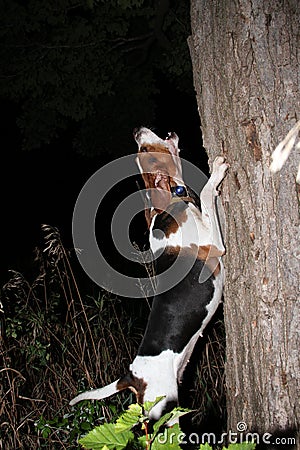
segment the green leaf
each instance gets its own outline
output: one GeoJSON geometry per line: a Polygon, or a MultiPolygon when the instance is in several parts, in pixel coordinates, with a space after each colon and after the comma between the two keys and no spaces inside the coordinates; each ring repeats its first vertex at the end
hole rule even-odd
{"type": "Polygon", "coordinates": [[[149,448],[149,439],[151,439],[151,435],[148,435],[148,443],[146,437],[147,436],[143,435],[139,437],[138,436],[138,441],[141,446],[146,449],[147,448],[149,448]]]}
{"type": "Polygon", "coordinates": [[[173,421],[178,419],[184,415],[185,415],[191,412],[191,410],[182,408],[174,408],[171,412],[171,419],[168,419],[172,421],[173,421]]]}
{"type": "Polygon", "coordinates": [[[125,412],[117,419],[115,427],[115,432],[118,433],[130,430],[138,423],[142,415],[143,415],[142,408],[139,404],[131,404],[125,412]]]}
{"type": "Polygon", "coordinates": [[[200,448],[199,450],[212,450],[212,447],[207,443],[203,444],[202,445],[201,443],[200,448]]]}
{"type": "Polygon", "coordinates": [[[151,446],[151,450],[181,450],[180,443],[182,437],[182,433],[180,428],[178,424],[175,424],[173,427],[167,428],[163,431],[165,432],[158,433],[153,442],[151,446]]]}
{"type": "Polygon", "coordinates": [[[80,426],[81,430],[85,431],[89,431],[92,427],[92,425],[91,424],[87,422],[84,422],[80,424],[80,426]]]}
{"type": "Polygon", "coordinates": [[[128,443],[130,439],[131,441],[134,437],[133,433],[127,431],[116,433],[115,424],[106,423],[102,425],[95,428],[91,431],[85,436],[79,440],[79,443],[87,449],[98,450],[102,450],[105,445],[109,450],[122,450],[128,443]]]}
{"type": "Polygon", "coordinates": [[[154,433],[158,432],[161,427],[165,425],[169,422],[173,422],[173,421],[178,419],[182,416],[190,412],[190,410],[181,408],[174,408],[171,412],[167,413],[160,418],[153,426],[154,433]]]}
{"type": "Polygon", "coordinates": [[[155,401],[151,402],[150,401],[146,401],[144,404],[144,409],[147,413],[148,415],[149,413],[153,407],[157,404],[163,399],[166,397],[164,396],[160,396],[156,398],[155,401]]]}

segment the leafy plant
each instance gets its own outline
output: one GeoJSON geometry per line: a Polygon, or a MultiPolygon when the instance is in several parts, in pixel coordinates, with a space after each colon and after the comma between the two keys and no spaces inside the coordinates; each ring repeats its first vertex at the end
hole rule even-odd
{"type": "MultiPolygon", "coordinates": [[[[147,402],[143,405],[137,404],[132,404],[128,408],[115,422],[105,423],[95,428],[78,441],[85,449],[96,450],[122,450],[127,447],[135,449],[170,450],[180,450],[183,436],[185,436],[177,422],[180,417],[190,412],[190,410],[179,408],[175,408],[170,412],[163,415],[160,419],[150,426],[149,423],[149,414],[151,410],[163,397],[159,397],[153,402],[147,402]],[[173,423],[173,427],[168,425],[173,423]]],[[[223,450],[255,450],[256,443],[245,443],[230,444],[228,448],[223,447],[223,450]]],[[[212,450],[212,447],[206,443],[200,445],[200,450],[212,450]]]]}
{"type": "MultiPolygon", "coordinates": [[[[38,434],[45,442],[45,448],[47,445],[47,441],[51,440],[52,436],[60,437],[61,441],[64,442],[68,441],[69,443],[74,442],[78,435],[82,435],[93,429],[95,425],[104,420],[103,407],[103,403],[99,402],[92,403],[84,401],[80,406],[80,408],[73,408],[71,412],[65,413],[62,417],[58,416],[51,419],[47,419],[42,415],[35,423],[35,428],[38,434]]],[[[113,415],[115,411],[115,406],[111,404],[111,411],[113,415]]]]}
{"type": "MultiPolygon", "coordinates": [[[[115,422],[121,411],[125,411],[133,400],[133,393],[121,393],[107,402],[82,402],[71,409],[68,404],[76,392],[105,385],[119,377],[135,355],[149,311],[149,303],[116,298],[105,291],[90,290],[81,296],[72,267],[74,261],[62,244],[58,230],[44,225],[45,248],[36,252],[35,267],[39,275],[30,283],[20,272],[12,271],[10,280],[0,290],[0,352],[3,364],[0,374],[0,398],[2,417],[2,424],[0,428],[0,440],[3,448],[60,449],[79,450],[77,439],[104,422],[115,422]]],[[[197,352],[198,365],[201,369],[193,391],[194,404],[189,403],[189,393],[185,396],[188,407],[200,409],[192,414],[201,424],[209,403],[202,400],[212,393],[212,401],[217,407],[216,415],[220,418],[221,403],[216,391],[223,386],[223,369],[220,365],[220,353],[224,345],[214,333],[204,352],[197,352]]],[[[140,430],[141,442],[134,438],[133,443],[142,447],[146,445],[145,430],[140,430]]],[[[133,431],[142,426],[140,421],[133,431]]],[[[132,431],[129,423],[128,431],[132,431]]],[[[132,419],[131,415],[124,418],[132,419]]]]}
{"type": "Polygon", "coordinates": [[[139,321],[148,314],[131,314],[132,303],[120,300],[103,291],[93,292],[81,297],[71,265],[69,252],[62,245],[58,230],[44,225],[45,239],[45,249],[37,252],[36,261],[39,271],[38,276],[30,284],[20,272],[12,271],[10,280],[5,284],[0,292],[0,303],[4,305],[0,310],[0,352],[3,362],[3,367],[0,371],[0,396],[2,424],[0,428],[0,441],[4,448],[58,449],[65,448],[74,450],[79,448],[77,437],[86,433],[105,420],[113,420],[132,400],[132,394],[123,394],[114,398],[109,404],[84,402],[70,410],[68,403],[78,390],[85,390],[96,385],[105,385],[113,377],[117,378],[131,359],[141,338],[141,327],[139,321]]]}
{"type": "MultiPolygon", "coordinates": [[[[106,423],[95,428],[79,441],[86,449],[98,450],[102,449],[117,450],[121,450],[129,444],[138,448],[147,448],[159,449],[163,445],[166,450],[166,445],[159,443],[158,437],[161,430],[169,423],[188,413],[189,409],[175,408],[170,412],[162,416],[152,427],[151,432],[149,432],[149,414],[151,410],[163,397],[158,397],[155,402],[147,402],[143,405],[135,404],[130,405],[126,411],[113,423],[106,423]]],[[[180,429],[177,423],[172,429],[172,433],[179,434],[180,429]]],[[[172,444],[172,449],[180,449],[179,444],[172,444]]]]}

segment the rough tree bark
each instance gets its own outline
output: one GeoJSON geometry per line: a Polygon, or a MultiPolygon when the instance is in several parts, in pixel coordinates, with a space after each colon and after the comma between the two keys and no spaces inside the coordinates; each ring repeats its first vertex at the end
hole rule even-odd
{"type": "Polygon", "coordinates": [[[226,382],[227,388],[228,428],[236,431],[237,423],[244,421],[249,429],[263,433],[285,432],[287,436],[299,429],[300,415],[299,312],[299,216],[296,177],[299,152],[294,149],[280,174],[272,175],[269,170],[271,153],[300,117],[299,69],[300,65],[300,10],[298,0],[191,0],[192,35],[189,40],[204,146],[211,160],[219,153],[225,154],[231,166],[222,193],[226,222],[225,239],[228,253],[225,259],[227,279],[224,297],[227,344],[226,382]]]}

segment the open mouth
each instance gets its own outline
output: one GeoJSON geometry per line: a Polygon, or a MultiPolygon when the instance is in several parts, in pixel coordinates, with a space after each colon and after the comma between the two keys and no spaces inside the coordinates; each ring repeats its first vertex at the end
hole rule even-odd
{"type": "Polygon", "coordinates": [[[156,212],[161,212],[166,209],[171,199],[171,194],[170,179],[169,175],[164,172],[159,171],[155,174],[153,174],[152,183],[152,187],[150,195],[151,195],[152,206],[158,211],[156,212]]]}
{"type": "Polygon", "coordinates": [[[155,177],[154,183],[154,187],[158,189],[160,189],[170,191],[169,175],[168,177],[168,175],[164,173],[158,172],[155,177]]]}

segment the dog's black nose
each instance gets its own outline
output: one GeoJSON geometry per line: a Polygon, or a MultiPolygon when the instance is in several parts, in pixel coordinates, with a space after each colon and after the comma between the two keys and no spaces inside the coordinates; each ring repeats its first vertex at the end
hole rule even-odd
{"type": "Polygon", "coordinates": [[[136,137],[142,127],[137,127],[133,129],[133,135],[136,137]]]}

